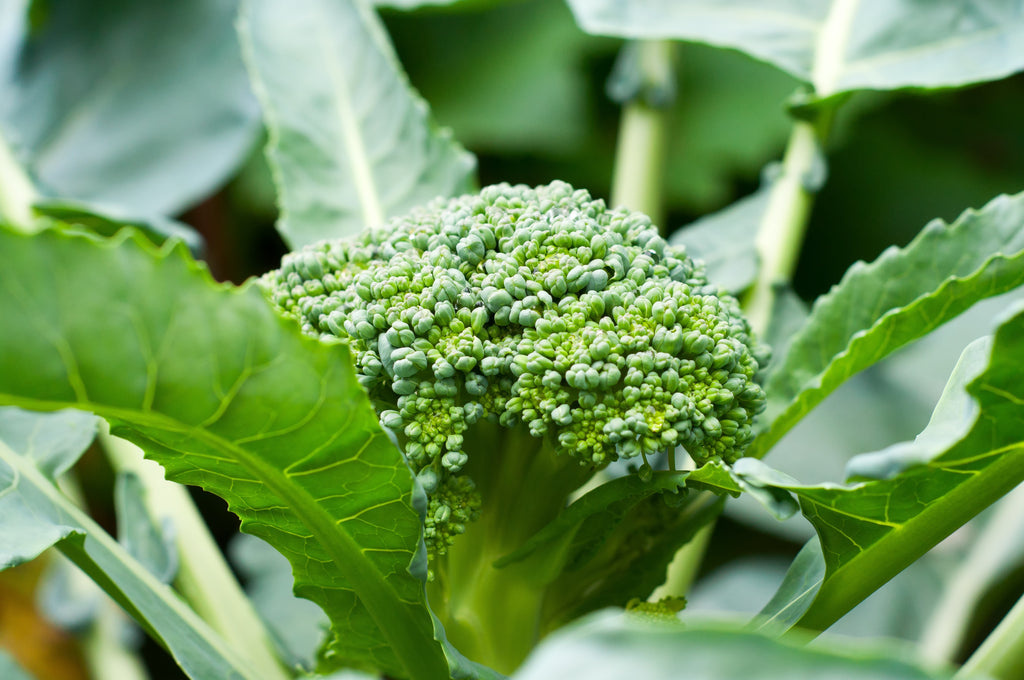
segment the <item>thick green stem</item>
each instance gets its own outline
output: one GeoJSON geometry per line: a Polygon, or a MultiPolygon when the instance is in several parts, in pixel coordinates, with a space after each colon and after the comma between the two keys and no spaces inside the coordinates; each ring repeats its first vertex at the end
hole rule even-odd
{"type": "Polygon", "coordinates": [[[37,197],[36,192],[26,173],[15,158],[11,149],[4,138],[0,134],[0,219],[12,226],[28,231],[32,231],[33,215],[32,207],[37,197]]]}
{"type": "Polygon", "coordinates": [[[1024,517],[1024,487],[1019,487],[998,504],[967,556],[947,581],[947,586],[921,637],[919,652],[920,658],[934,662],[952,662],[963,645],[971,615],[987,588],[1013,561],[1013,556],[1020,551],[1015,538],[1020,533],[1021,517],[1024,517]]]}
{"type": "Polygon", "coordinates": [[[471,435],[475,447],[465,472],[475,481],[482,498],[481,515],[432,566],[436,578],[428,589],[432,604],[450,640],[463,654],[500,672],[512,673],[540,638],[545,576],[524,563],[516,563],[497,569],[492,564],[511,552],[561,513],[570,494],[593,473],[567,456],[557,456],[551,443],[516,428],[508,429],[482,422],[471,435]]]}
{"type": "Polygon", "coordinates": [[[184,486],[165,480],[162,468],[155,462],[144,460],[142,450],[127,441],[104,433],[100,438],[115,471],[135,473],[146,490],[145,502],[149,515],[159,522],[170,517],[175,529],[175,545],[180,562],[175,584],[177,588],[200,616],[230,644],[270,678],[285,680],[290,677],[278,659],[270,636],[235,577],[184,486]]]}
{"type": "Polygon", "coordinates": [[[796,268],[815,194],[821,182],[824,171],[824,160],[822,145],[830,127],[831,113],[824,113],[817,123],[798,121],[794,124],[782,165],[781,175],[774,182],[767,207],[759,228],[756,244],[760,262],[758,276],[744,304],[747,316],[756,334],[763,335],[768,327],[775,301],[777,288],[790,282],[796,268]]]}
{"type": "Polygon", "coordinates": [[[996,680],[1014,680],[1021,677],[1021,670],[1024,666],[1024,597],[1022,597],[980,647],[971,656],[958,673],[958,677],[988,676],[996,680]]]}
{"type": "MultiPolygon", "coordinates": [[[[767,209],[759,228],[756,245],[760,261],[758,277],[743,305],[754,332],[763,336],[767,329],[772,315],[778,287],[790,283],[797,264],[815,194],[824,180],[825,166],[822,148],[831,126],[835,106],[834,102],[821,105],[813,122],[801,120],[794,124],[783,162],[782,172],[772,188],[767,209]]],[[[811,81],[815,94],[823,98],[835,94],[845,63],[846,52],[860,0],[835,0],[831,6],[816,40],[811,81]]]]}
{"type": "MultiPolygon", "coordinates": [[[[696,579],[705,556],[715,525],[715,520],[705,526],[687,543],[677,552],[667,569],[666,580],[662,585],[655,589],[648,600],[654,602],[671,597],[681,597],[685,596],[696,579]]],[[[710,499],[712,494],[704,491],[710,499]]]]}
{"type": "Polygon", "coordinates": [[[645,213],[664,230],[664,213],[663,196],[667,133],[669,122],[671,96],[664,101],[648,95],[649,90],[672,91],[674,76],[672,65],[674,45],[668,41],[643,41],[637,45],[639,73],[631,75],[639,80],[636,91],[629,99],[623,108],[617,145],[611,196],[612,206],[622,206],[645,213]]]}

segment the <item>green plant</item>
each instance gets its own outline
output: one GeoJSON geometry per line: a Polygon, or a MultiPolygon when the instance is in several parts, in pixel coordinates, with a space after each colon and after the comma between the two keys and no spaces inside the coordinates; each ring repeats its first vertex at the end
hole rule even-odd
{"type": "Polygon", "coordinates": [[[346,339],[354,355],[357,377],[427,493],[425,541],[431,560],[430,598],[451,640],[464,652],[507,673],[519,665],[545,627],[541,614],[545,588],[532,572],[491,566],[557,518],[572,494],[598,470],[615,461],[641,458],[650,477],[649,455],[670,454],[680,445],[701,465],[710,460],[735,462],[752,439],[751,421],[765,406],[764,392],[754,380],[760,364],[737,301],[707,281],[682,247],[668,246],[646,216],[626,210],[614,210],[561,182],[535,189],[498,185],[417,211],[352,239],[317,243],[285,257],[282,268],[263,277],[268,295],[283,313],[298,320],[307,336],[346,339]]]}
{"type": "MultiPolygon", "coordinates": [[[[579,60],[620,46],[584,36],[554,4],[470,2],[387,18],[395,35],[421,24],[462,57],[446,64],[476,96],[454,84],[427,97],[458,120],[481,154],[494,153],[480,110],[546,165],[583,179],[609,171],[590,192],[545,179],[478,189],[474,158],[439,127],[407,80],[374,7],[360,0],[287,3],[186,1],[157,7],[108,2],[99,13],[56,2],[12,2],[0,12],[0,218],[0,566],[46,560],[45,610],[81,635],[85,663],[94,677],[143,678],[148,672],[117,634],[119,610],[97,602],[96,583],[192,678],[278,678],[358,672],[397,678],[677,677],[681,669],[708,668],[708,677],[820,675],[937,679],[955,674],[890,647],[866,649],[825,636],[883,588],[929,606],[906,637],[939,663],[964,662],[956,677],[1016,678],[1024,653],[1022,605],[991,606],[1000,592],[1019,597],[1019,485],[1024,476],[1024,312],[1016,301],[1024,281],[1024,194],[1002,195],[950,222],[932,221],[910,242],[853,267],[808,309],[791,287],[808,226],[827,202],[827,141],[867,125],[888,99],[856,93],[914,88],[917,95],[1000,79],[1024,69],[1024,57],[1006,48],[1024,32],[1020,3],[986,0],[958,5],[773,2],[769,4],[571,0],[576,23],[591,33],[626,37],[607,91],[623,108],[615,154],[582,112],[576,138],[553,111],[585,111],[586,88],[566,88],[573,61],[546,45],[572,46],[579,60]],[[743,89],[798,86],[784,159],[748,197],[683,229],[669,230],[682,211],[705,213],[732,190],[711,161],[681,170],[666,141],[705,102],[675,101],[676,68],[702,68],[724,102],[743,89]],[[762,560],[748,562],[742,622],[704,621],[683,603],[726,598],[699,569],[748,549],[731,531],[736,517],[762,527],[757,536],[788,553],[786,575],[762,560]],[[231,261],[221,242],[265,213],[267,192],[277,192],[278,230],[292,252],[241,286],[216,282],[196,256],[206,245],[212,267],[231,261]],[[199,486],[224,500],[242,528],[275,550],[238,542],[239,568],[251,574],[245,594],[183,485],[199,486]],[[963,333],[949,343],[961,355],[948,380],[929,389],[933,359],[899,350],[950,322],[963,333]],[[87,463],[98,452],[116,472],[117,541],[87,510],[102,502],[87,463]],[[957,532],[969,545],[924,597],[925,571],[943,560],[932,549],[957,532]],[[270,173],[242,160],[260,121],[250,82],[262,108],[270,173]],[[204,226],[206,239],[172,217],[236,173],[232,189],[185,218],[204,226]],[[753,78],[751,63],[682,41],[735,48],[777,68],[753,78]],[[545,37],[535,52],[491,38],[514,29],[545,37]],[[998,319],[969,309],[984,299],[1005,294],[998,319]],[[513,74],[488,59],[495,44],[517,59],[513,74]],[[535,94],[495,85],[499,75],[523,79],[535,94]],[[464,22],[480,34],[464,42],[443,39],[464,22]],[[806,484],[826,462],[832,482],[806,484]],[[916,415],[933,413],[914,441],[916,415]],[[778,522],[799,512],[808,525],[778,522]]],[[[747,171],[768,158],[781,124],[748,119],[740,103],[704,109],[703,130],[728,119],[717,139],[747,171]]],[[[896,165],[899,146],[890,138],[874,172],[896,165]]],[[[429,85],[428,59],[405,59],[429,85]]],[[[0,675],[23,673],[0,653],[0,675]]]]}

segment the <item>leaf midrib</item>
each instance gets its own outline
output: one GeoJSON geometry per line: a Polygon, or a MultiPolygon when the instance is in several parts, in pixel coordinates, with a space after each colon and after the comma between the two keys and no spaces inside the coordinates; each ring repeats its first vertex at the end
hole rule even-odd
{"type": "Polygon", "coordinates": [[[350,535],[300,486],[288,483],[287,476],[230,441],[203,429],[192,426],[165,415],[118,408],[86,401],[59,401],[31,399],[0,393],[0,405],[13,405],[31,410],[50,411],[71,408],[90,411],[105,418],[114,418],[134,425],[187,435],[227,455],[264,484],[292,511],[327,551],[340,573],[347,574],[360,587],[351,589],[367,609],[392,648],[412,677],[417,677],[417,664],[424,664],[436,653],[434,649],[420,649],[404,654],[400,651],[407,647],[421,648],[422,632],[414,623],[414,618],[403,614],[411,604],[403,601],[350,535]]]}
{"type": "MultiPolygon", "coordinates": [[[[18,454],[0,441],[0,460],[6,461],[27,482],[70,519],[73,532],[87,535],[100,545],[102,549],[116,557],[143,584],[190,627],[195,630],[199,638],[209,643],[227,662],[253,680],[259,680],[265,676],[249,668],[244,658],[235,654],[234,650],[190,608],[181,599],[169,595],[168,588],[124,551],[120,544],[70,501],[24,456],[18,454]]],[[[160,635],[139,611],[143,619],[138,623],[148,629],[152,636],[160,641],[160,635]]],[[[16,488],[20,482],[16,479],[11,488],[16,488]]]]}
{"type": "MultiPolygon", "coordinates": [[[[1019,261],[1024,262],[1024,249],[1011,256],[1000,253],[990,256],[975,269],[965,275],[948,277],[938,287],[923,293],[904,305],[890,309],[867,328],[859,330],[850,335],[845,347],[833,356],[827,365],[802,383],[800,387],[784,408],[772,422],[767,430],[754,441],[747,455],[761,458],[798,422],[801,416],[814,408],[839,386],[825,390],[825,380],[837,366],[845,365],[855,349],[881,327],[900,315],[912,312],[914,308],[932,299],[941,298],[948,288],[976,280],[997,263],[1013,264],[1019,261]],[[819,392],[824,392],[820,399],[812,400],[808,409],[804,410],[807,399],[819,392]]],[[[926,326],[927,330],[876,356],[876,362],[897,349],[910,343],[952,320],[955,316],[949,318],[934,326],[926,326]]],[[[996,293],[990,292],[971,303],[968,308],[979,301],[996,293]]],[[[862,368],[845,377],[839,384],[856,374],[862,368]]],[[[1024,281],[1024,271],[1017,278],[1024,281]]]]}
{"type": "Polygon", "coordinates": [[[978,513],[1024,480],[1024,440],[1001,447],[1002,456],[990,466],[949,490],[940,500],[929,504],[911,519],[894,528],[857,555],[834,570],[830,568],[813,602],[797,623],[799,627],[817,631],[824,630],[881,584],[870,581],[871,574],[879,572],[880,564],[888,565],[882,572],[891,572],[889,579],[923,554],[922,545],[930,548],[978,513]]]}

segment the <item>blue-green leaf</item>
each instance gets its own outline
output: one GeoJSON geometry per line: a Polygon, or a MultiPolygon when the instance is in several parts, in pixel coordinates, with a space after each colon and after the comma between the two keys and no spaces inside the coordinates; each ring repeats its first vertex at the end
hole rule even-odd
{"type": "Polygon", "coordinates": [[[0,6],[0,128],[21,151],[29,172],[38,180],[43,193],[116,206],[141,216],[175,214],[212,192],[241,164],[255,140],[259,127],[259,108],[250,90],[234,31],[238,0],[177,0],[173,2],[124,2],[120,0],[94,0],[90,2],[48,2],[43,22],[29,31],[26,15],[27,0],[10,0],[0,6]]]}
{"type": "Polygon", "coordinates": [[[569,0],[581,27],[588,32],[634,38],[674,38],[741,50],[811,83],[820,98],[858,89],[886,90],[909,87],[936,88],[960,86],[1004,77],[1024,68],[1024,54],[1016,47],[1024,38],[1024,8],[1015,0],[973,0],[951,3],[904,0],[643,0],[569,0]]]}
{"type": "Polygon", "coordinates": [[[247,61],[264,108],[270,137],[268,153],[278,187],[281,212],[278,230],[293,249],[318,240],[348,236],[433,199],[465,192],[470,189],[476,161],[431,122],[427,106],[410,87],[378,17],[363,0],[311,0],[297,5],[267,0],[245,0],[240,27],[247,61]]]}
{"type": "Polygon", "coordinates": [[[927,669],[893,651],[822,642],[812,647],[804,646],[802,640],[781,640],[723,624],[689,624],[685,626],[648,622],[610,611],[601,613],[557,633],[544,640],[512,680],[562,680],[569,677],[593,680],[619,680],[632,677],[647,680],[716,680],[739,678],[750,680],[792,680],[796,678],[814,678],[818,680],[935,680],[952,677],[952,671],[927,669]]]}
{"type": "MultiPolygon", "coordinates": [[[[258,680],[264,676],[233,650],[165,585],[157,580],[94,522],[59,491],[39,461],[54,460],[64,442],[48,443],[38,439],[25,449],[24,441],[16,443],[20,450],[0,441],[0,513],[3,529],[0,533],[0,570],[34,558],[43,550],[55,545],[79,567],[85,571],[146,628],[155,639],[164,645],[189,677],[198,680],[215,677],[258,680]]],[[[63,413],[48,417],[29,414],[17,417],[23,424],[26,418],[40,418],[39,430],[56,430],[63,413]]],[[[2,420],[8,420],[12,411],[5,408],[2,420]]]]}
{"type": "Polygon", "coordinates": [[[758,265],[755,239],[758,225],[767,206],[770,187],[767,183],[753,194],[742,199],[717,212],[701,218],[672,234],[670,243],[684,245],[690,256],[704,261],[709,281],[724,288],[734,294],[739,294],[755,280],[758,265]]]}
{"type": "Polygon", "coordinates": [[[749,447],[747,456],[762,457],[791,427],[849,377],[876,362],[898,348],[931,332],[981,300],[1016,288],[1024,282],[1024,194],[997,197],[980,210],[969,210],[951,224],[933,220],[905,249],[889,248],[872,264],[857,263],[847,271],[841,282],[815,303],[810,316],[783,357],[778,358],[766,387],[770,402],[764,420],[771,425],[749,447]]]}
{"type": "MultiPolygon", "coordinates": [[[[981,339],[966,349],[928,426],[916,440],[853,459],[848,469],[858,482],[847,486],[831,484],[814,485],[776,484],[798,497],[802,511],[818,532],[826,571],[818,591],[806,612],[787,602],[803,591],[791,588],[794,597],[781,597],[764,613],[776,616],[784,610],[800,614],[797,626],[822,630],[989,505],[1024,481],[1024,368],[1019,359],[1024,353],[1024,311],[1019,311],[999,327],[994,339],[981,339]]],[[[811,586],[810,572],[815,572],[810,555],[805,560],[809,565],[793,572],[792,577],[811,586]]]]}

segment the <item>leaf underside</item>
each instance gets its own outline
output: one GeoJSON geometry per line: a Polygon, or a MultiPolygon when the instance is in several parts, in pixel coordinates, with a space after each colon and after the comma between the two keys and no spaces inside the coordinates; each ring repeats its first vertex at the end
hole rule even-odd
{"type": "Polygon", "coordinates": [[[569,0],[581,28],[592,33],[644,39],[665,38],[702,42],[745,52],[812,84],[820,98],[861,89],[884,90],[903,88],[947,88],[1002,78],[1024,68],[1024,54],[1014,47],[1024,40],[1024,8],[1015,0],[972,0],[954,3],[877,0],[819,2],[803,0],[694,0],[683,2],[676,0],[569,0]]]}
{"type": "Polygon", "coordinates": [[[431,121],[426,103],[411,89],[377,15],[364,3],[352,0],[314,0],[296,5],[265,0],[246,0],[239,25],[246,59],[266,115],[270,139],[268,154],[278,188],[282,216],[277,228],[293,249],[319,240],[350,236],[440,196],[448,197],[471,190],[476,160],[431,121]]]}

